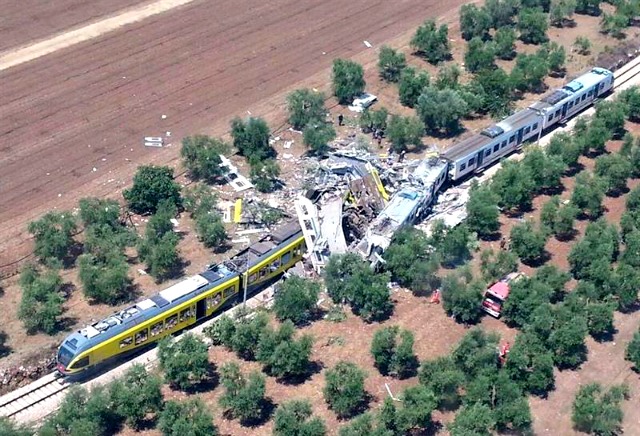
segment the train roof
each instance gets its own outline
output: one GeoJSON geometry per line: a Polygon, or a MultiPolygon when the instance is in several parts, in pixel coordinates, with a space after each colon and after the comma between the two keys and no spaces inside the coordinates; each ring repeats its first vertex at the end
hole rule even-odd
{"type": "Polygon", "coordinates": [[[193,298],[199,294],[235,278],[271,255],[284,245],[290,243],[292,239],[301,234],[300,225],[295,221],[285,225],[251,245],[232,258],[219,264],[208,267],[204,272],[189,277],[104,319],[86,327],[70,335],[64,342],[64,346],[69,348],[75,354],[99,343],[107,338],[121,333],[168,310],[193,298]]]}
{"type": "Polygon", "coordinates": [[[548,94],[539,101],[528,107],[534,110],[541,110],[548,109],[564,101],[572,98],[575,94],[583,89],[589,89],[602,81],[607,77],[613,74],[611,71],[601,68],[596,67],[566,84],[561,89],[557,89],[548,94]]]}
{"type": "Polygon", "coordinates": [[[474,134],[455,144],[446,150],[441,156],[450,161],[455,161],[472,153],[491,143],[494,138],[478,133],[474,133],[474,134]]]}
{"type": "Polygon", "coordinates": [[[539,115],[534,111],[528,108],[521,110],[497,123],[497,126],[499,126],[506,132],[510,132],[518,130],[523,127],[531,124],[539,119],[539,115]]]}

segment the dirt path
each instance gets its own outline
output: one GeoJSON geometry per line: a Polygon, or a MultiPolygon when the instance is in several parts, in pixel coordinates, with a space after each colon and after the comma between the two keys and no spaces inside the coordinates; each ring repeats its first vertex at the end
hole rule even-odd
{"type": "Polygon", "coordinates": [[[0,56],[0,71],[10,68],[82,42],[93,39],[125,26],[168,11],[175,8],[194,2],[196,0],[158,0],[158,1],[125,11],[118,14],[87,25],[80,28],[64,32],[51,38],[14,50],[10,50],[0,56]]]}

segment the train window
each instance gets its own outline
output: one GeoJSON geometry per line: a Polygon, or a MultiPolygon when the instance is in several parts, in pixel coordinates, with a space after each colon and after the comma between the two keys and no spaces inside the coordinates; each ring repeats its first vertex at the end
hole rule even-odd
{"type": "Polygon", "coordinates": [[[470,167],[475,164],[475,158],[471,158],[468,162],[468,166],[470,167]]]}
{"type": "Polygon", "coordinates": [[[553,114],[552,114],[548,116],[548,122],[552,121],[553,117],[553,114]]]}
{"type": "Polygon", "coordinates": [[[535,123],[532,128],[533,131],[534,129],[534,131],[538,129],[538,123],[535,123]]]}
{"type": "Polygon", "coordinates": [[[248,279],[248,283],[250,284],[256,281],[257,275],[258,274],[251,274],[248,279]]]}
{"type": "Polygon", "coordinates": [[[158,335],[159,334],[163,331],[164,323],[163,321],[160,321],[155,324],[154,324],[150,327],[151,335],[154,336],[158,335]]]}
{"type": "Polygon", "coordinates": [[[287,251],[289,252],[284,253],[281,258],[282,264],[288,264],[291,260],[291,251],[287,251]]]}
{"type": "Polygon", "coordinates": [[[144,342],[148,339],[148,329],[144,328],[146,329],[144,329],[140,331],[135,334],[135,343],[136,345],[140,344],[144,342]]]}
{"type": "Polygon", "coordinates": [[[174,314],[166,319],[166,328],[169,329],[173,328],[178,322],[178,314],[174,314]]]}
{"type": "Polygon", "coordinates": [[[572,108],[574,103],[572,102],[570,102],[568,106],[568,109],[571,109],[572,108]]]}
{"type": "Polygon", "coordinates": [[[190,306],[189,308],[185,309],[180,312],[180,322],[182,322],[192,317],[192,314],[190,306]]]}
{"type": "Polygon", "coordinates": [[[530,133],[531,129],[531,127],[526,127],[524,131],[524,135],[526,135],[530,133]]]}
{"type": "Polygon", "coordinates": [[[207,310],[217,307],[220,303],[222,299],[222,293],[218,292],[216,295],[207,297],[206,302],[207,310]]]}
{"type": "Polygon", "coordinates": [[[583,102],[586,98],[586,94],[583,94],[581,98],[581,99],[583,102]]]}
{"type": "Polygon", "coordinates": [[[86,356],[79,360],[70,367],[72,369],[77,369],[85,367],[89,365],[89,356],[86,356]]]}
{"type": "Polygon", "coordinates": [[[274,272],[278,270],[279,269],[281,265],[280,262],[280,258],[278,258],[274,260],[269,267],[270,272],[274,272]]]}
{"type": "Polygon", "coordinates": [[[120,348],[124,348],[132,344],[133,342],[133,337],[129,336],[129,337],[122,339],[119,344],[120,348]]]}
{"type": "Polygon", "coordinates": [[[509,143],[511,143],[515,141],[516,136],[514,135],[509,138],[509,143]]]}
{"type": "Polygon", "coordinates": [[[236,290],[235,286],[230,286],[223,291],[223,298],[227,299],[228,298],[233,295],[236,294],[236,290]]]}
{"type": "Polygon", "coordinates": [[[556,111],[555,115],[556,117],[560,116],[561,110],[557,110],[559,111],[556,111]]]}
{"type": "Polygon", "coordinates": [[[460,171],[464,171],[466,169],[466,165],[467,164],[463,163],[460,166],[460,171]]]}
{"type": "Polygon", "coordinates": [[[500,146],[499,142],[498,144],[496,144],[493,148],[493,152],[497,152],[499,150],[500,146]]]}
{"type": "Polygon", "coordinates": [[[490,155],[491,154],[491,150],[490,148],[486,150],[485,149],[485,154],[484,156],[486,157],[490,155]]]}
{"type": "Polygon", "coordinates": [[[507,145],[507,140],[504,140],[501,145],[501,148],[505,148],[507,145]]]}

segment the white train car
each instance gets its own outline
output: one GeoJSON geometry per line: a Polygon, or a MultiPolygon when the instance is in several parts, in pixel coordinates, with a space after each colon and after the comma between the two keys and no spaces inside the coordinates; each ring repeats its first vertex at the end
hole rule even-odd
{"type": "Polygon", "coordinates": [[[611,71],[601,68],[594,68],[585,74],[568,83],[562,88],[554,91],[539,101],[529,106],[529,108],[539,113],[543,118],[543,129],[547,129],[555,124],[563,122],[592,104],[598,98],[606,94],[613,89],[614,77],[611,71]]]}
{"type": "Polygon", "coordinates": [[[598,98],[609,92],[613,87],[613,72],[600,68],[594,68],[587,73],[570,82],[562,88],[554,91],[539,101],[524,109],[450,147],[441,156],[450,163],[449,172],[449,180],[457,181],[489,166],[519,148],[528,140],[540,137],[543,131],[560,122],[564,121],[592,104],[598,98]]]}

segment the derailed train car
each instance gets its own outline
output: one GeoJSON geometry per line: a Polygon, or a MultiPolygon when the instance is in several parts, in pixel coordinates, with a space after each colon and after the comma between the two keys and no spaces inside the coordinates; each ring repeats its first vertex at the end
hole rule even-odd
{"type": "Polygon", "coordinates": [[[229,260],[208,268],[200,274],[189,277],[170,287],[106,318],[71,334],[62,343],[57,352],[57,371],[64,375],[75,375],[152,344],[167,336],[191,326],[221,310],[225,304],[242,296],[246,287],[248,296],[272,282],[301,259],[306,249],[303,235],[298,223],[290,223],[248,247],[229,260]]]}
{"type": "Polygon", "coordinates": [[[358,253],[374,265],[383,262],[381,254],[389,245],[394,234],[401,226],[413,223],[423,218],[436,200],[438,193],[447,189],[448,182],[452,184],[468,178],[492,165],[513,152],[519,150],[528,141],[538,139],[543,132],[564,121],[593,104],[595,100],[604,96],[612,90],[614,85],[614,77],[611,71],[601,68],[594,68],[544,97],[539,101],[491,126],[453,145],[438,157],[425,159],[415,171],[413,175],[416,182],[398,191],[369,228],[366,235],[355,248],[358,253]],[[443,172],[448,175],[444,184],[443,172]]]}

